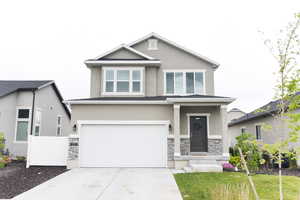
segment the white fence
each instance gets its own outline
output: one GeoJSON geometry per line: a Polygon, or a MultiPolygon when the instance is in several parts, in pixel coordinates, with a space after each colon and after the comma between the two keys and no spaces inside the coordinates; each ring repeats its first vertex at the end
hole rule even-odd
{"type": "Polygon", "coordinates": [[[67,164],[68,150],[68,137],[45,136],[44,136],[29,136],[28,139],[27,163],[27,167],[34,165],[41,166],[66,166],[67,164]]]}

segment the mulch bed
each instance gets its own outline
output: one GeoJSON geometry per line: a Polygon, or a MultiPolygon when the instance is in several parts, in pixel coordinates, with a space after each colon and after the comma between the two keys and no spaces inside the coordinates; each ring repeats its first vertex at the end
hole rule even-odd
{"type": "Polygon", "coordinates": [[[0,169],[0,199],[9,199],[14,197],[52,178],[67,171],[66,167],[43,167],[39,166],[31,167],[26,170],[26,165],[24,162],[20,163],[16,162],[12,162],[7,167],[0,169]]]}
{"type": "MultiPolygon", "coordinates": [[[[300,177],[300,168],[285,168],[287,169],[282,169],[282,175],[289,176],[296,176],[300,177]]],[[[261,170],[255,173],[260,174],[276,175],[278,175],[278,169],[266,169],[268,170],[264,169],[266,170],[261,170]]]]}

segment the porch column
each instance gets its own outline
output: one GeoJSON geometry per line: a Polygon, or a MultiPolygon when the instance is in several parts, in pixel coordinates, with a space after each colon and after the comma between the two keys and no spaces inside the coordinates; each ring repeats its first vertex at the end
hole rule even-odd
{"type": "Polygon", "coordinates": [[[174,119],[173,118],[174,140],[174,157],[179,156],[180,156],[180,104],[174,104],[173,109],[174,107],[173,111],[174,119]]]}
{"type": "Polygon", "coordinates": [[[223,151],[223,156],[229,156],[229,143],[228,130],[227,113],[227,106],[225,105],[221,105],[220,108],[220,112],[222,128],[221,131],[222,129],[222,135],[223,151]]]}

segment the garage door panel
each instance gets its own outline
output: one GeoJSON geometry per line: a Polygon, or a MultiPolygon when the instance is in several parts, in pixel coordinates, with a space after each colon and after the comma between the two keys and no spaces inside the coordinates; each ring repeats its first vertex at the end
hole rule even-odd
{"type": "Polygon", "coordinates": [[[162,124],[155,125],[149,124],[102,124],[100,125],[82,125],[80,132],[80,150],[79,154],[80,164],[81,167],[166,167],[167,157],[167,133],[168,129],[166,125],[162,124]]]}

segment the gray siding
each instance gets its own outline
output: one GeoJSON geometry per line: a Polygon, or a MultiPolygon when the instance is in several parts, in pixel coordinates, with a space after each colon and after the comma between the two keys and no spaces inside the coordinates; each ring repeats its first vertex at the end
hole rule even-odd
{"type": "MultiPolygon", "coordinates": [[[[27,107],[31,109],[32,105],[32,100],[33,96],[32,92],[26,92],[16,92],[10,95],[0,98],[0,111],[1,115],[0,120],[0,132],[4,132],[6,140],[6,146],[9,150],[14,156],[27,156],[27,143],[16,143],[15,140],[16,115],[16,111],[19,106],[27,107]]],[[[42,113],[41,126],[41,136],[56,136],[57,119],[57,115],[61,115],[63,120],[62,121],[62,134],[66,136],[71,133],[71,128],[70,121],[66,113],[58,99],[55,92],[51,86],[48,86],[36,92],[36,109],[40,108],[42,113]],[[49,107],[52,106],[52,109],[49,107]]],[[[30,127],[31,122],[29,122],[30,127]]]]}
{"type": "Polygon", "coordinates": [[[205,83],[206,87],[206,91],[208,95],[214,95],[214,70],[211,64],[185,52],[162,41],[158,40],[158,50],[148,50],[148,40],[140,43],[132,47],[150,56],[161,60],[162,64],[158,71],[158,75],[157,84],[158,88],[157,95],[163,95],[164,91],[164,83],[163,70],[167,70],[174,69],[178,70],[193,69],[197,69],[206,70],[205,76],[207,81],[205,83]]]}
{"type": "MultiPolygon", "coordinates": [[[[211,64],[194,56],[183,51],[164,42],[159,40],[158,43],[158,50],[148,50],[147,41],[142,42],[134,46],[134,50],[135,49],[157,59],[161,60],[161,66],[157,68],[153,67],[141,66],[146,68],[145,73],[145,96],[159,96],[164,94],[164,70],[205,70],[205,89],[207,95],[214,95],[214,70],[211,64]]],[[[91,67],[91,87],[90,96],[93,97],[101,96],[102,90],[102,81],[103,75],[101,75],[101,66],[97,67],[91,67]]],[[[136,59],[136,55],[124,50],[120,50],[108,56],[107,58],[112,58],[127,59],[129,58],[136,59]]]]}
{"type": "Polygon", "coordinates": [[[4,133],[5,138],[6,140],[5,145],[5,149],[7,148],[11,150],[14,143],[15,132],[16,114],[17,94],[18,93],[14,93],[7,96],[0,98],[0,132],[4,133]]]}
{"type": "MultiPolygon", "coordinates": [[[[228,134],[230,137],[230,141],[231,146],[235,144],[236,143],[236,139],[235,138],[241,134],[241,128],[246,128],[246,132],[252,134],[255,138],[256,136],[256,125],[263,124],[267,124],[272,126],[272,130],[263,130],[263,128],[261,133],[262,137],[262,141],[267,144],[272,144],[279,140],[281,135],[283,138],[287,138],[288,136],[289,131],[288,124],[285,124],[283,128],[280,127],[280,122],[277,122],[279,121],[273,119],[272,117],[268,116],[269,117],[264,117],[245,122],[231,127],[228,127],[228,134]]],[[[292,144],[292,146],[297,145],[295,146],[300,146],[300,141],[296,144],[292,144]]],[[[300,110],[295,111],[300,113],[300,110]]]]}
{"type": "Polygon", "coordinates": [[[106,59],[121,59],[119,58],[128,59],[144,59],[144,58],[127,50],[123,48],[104,57],[106,59]]]}

